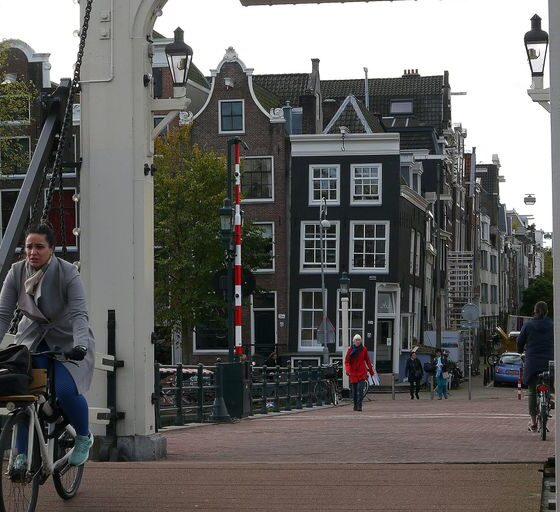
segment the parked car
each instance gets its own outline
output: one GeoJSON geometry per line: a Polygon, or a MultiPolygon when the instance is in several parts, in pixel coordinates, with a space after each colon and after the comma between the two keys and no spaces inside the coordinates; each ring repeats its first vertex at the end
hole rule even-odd
{"type": "Polygon", "coordinates": [[[523,356],[516,352],[506,352],[501,354],[494,368],[494,386],[497,386],[501,384],[512,384],[516,385],[519,379],[520,371],[523,366],[523,356]]]}

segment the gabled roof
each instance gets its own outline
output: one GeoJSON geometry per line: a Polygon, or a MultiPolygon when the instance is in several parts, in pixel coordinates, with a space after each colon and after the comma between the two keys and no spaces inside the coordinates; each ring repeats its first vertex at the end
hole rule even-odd
{"type": "Polygon", "coordinates": [[[257,83],[253,82],[253,87],[255,95],[257,99],[264,109],[268,112],[272,109],[275,108],[281,107],[283,104],[278,97],[257,83]]]}
{"type": "Polygon", "coordinates": [[[340,133],[342,127],[346,127],[349,133],[381,133],[385,132],[378,118],[366,109],[364,104],[358,100],[351,94],[344,100],[339,108],[323,131],[323,133],[340,133]]]}

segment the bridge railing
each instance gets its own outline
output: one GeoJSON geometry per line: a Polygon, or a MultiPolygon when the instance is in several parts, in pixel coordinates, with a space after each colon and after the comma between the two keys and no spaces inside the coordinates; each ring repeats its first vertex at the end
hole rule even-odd
{"type": "MultiPolygon", "coordinates": [[[[310,408],[330,404],[331,400],[325,384],[325,367],[302,366],[301,362],[297,367],[265,366],[252,366],[247,363],[243,363],[248,371],[239,372],[239,382],[224,380],[222,384],[222,391],[226,404],[232,387],[238,386],[239,394],[247,393],[242,399],[248,404],[243,415],[265,414],[296,409],[310,408]],[[242,375],[248,375],[246,381],[242,383],[242,375]]],[[[168,426],[212,421],[213,408],[216,397],[216,374],[217,366],[193,365],[163,365],[155,363],[155,386],[153,398],[157,429],[168,426]]]]}

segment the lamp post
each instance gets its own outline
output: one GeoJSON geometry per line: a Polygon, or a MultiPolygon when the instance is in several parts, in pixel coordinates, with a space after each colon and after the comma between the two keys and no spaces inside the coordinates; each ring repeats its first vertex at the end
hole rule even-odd
{"type": "Polygon", "coordinates": [[[174,41],[165,46],[165,52],[171,74],[174,87],[185,87],[188,78],[188,74],[192,60],[193,52],[192,48],[184,42],[184,31],[179,27],[177,27],[174,32],[174,41]]]}
{"type": "Polygon", "coordinates": [[[348,315],[349,299],[349,284],[350,280],[347,273],[343,272],[339,280],[340,295],[341,303],[341,316],[342,314],[341,324],[342,336],[341,343],[342,365],[343,385],[342,394],[344,397],[349,396],[349,378],[344,368],[344,359],[349,346],[349,319],[348,315]]]}
{"type": "Polygon", "coordinates": [[[328,334],[327,330],[326,295],[324,271],[324,244],[324,230],[330,228],[330,223],[327,218],[327,202],[325,197],[323,196],[321,201],[319,226],[320,230],[320,251],[321,273],[322,304],[322,321],[321,325],[323,329],[323,364],[328,364],[329,352],[328,354],[327,338],[328,334]]]}
{"type": "Polygon", "coordinates": [[[227,318],[228,344],[228,361],[233,363],[234,359],[233,315],[232,313],[233,309],[233,274],[232,265],[234,257],[232,253],[232,237],[233,229],[232,225],[233,215],[233,210],[230,198],[226,197],[223,201],[223,206],[219,208],[220,228],[221,238],[225,251],[227,267],[226,288],[227,318]]]}
{"type": "MultiPolygon", "coordinates": [[[[541,30],[540,19],[536,14],[531,20],[531,31],[526,33],[524,39],[530,66],[532,78],[532,88],[528,90],[529,97],[544,107],[551,115],[551,150],[552,198],[557,197],[560,190],[560,147],[557,143],[560,136],[560,46],[560,3],[556,0],[549,0],[548,4],[549,20],[549,26],[554,28],[550,35],[550,61],[549,65],[550,79],[550,90],[542,89],[545,63],[549,38],[545,31],[541,30]]],[[[553,284],[554,314],[555,318],[560,318],[560,265],[555,265],[553,272],[553,284]]],[[[560,322],[554,322],[554,354],[556,363],[560,360],[560,322]]],[[[560,229],[560,205],[559,201],[552,201],[553,231],[560,229]]],[[[557,407],[555,433],[557,441],[555,445],[555,459],[560,461],[560,420],[557,407]]],[[[553,247],[553,259],[560,262],[560,244],[555,243],[553,247]]],[[[559,371],[554,371],[554,377],[556,390],[560,385],[560,378],[559,371]]],[[[560,482],[559,472],[556,472],[555,483],[557,489],[560,482]]]]}

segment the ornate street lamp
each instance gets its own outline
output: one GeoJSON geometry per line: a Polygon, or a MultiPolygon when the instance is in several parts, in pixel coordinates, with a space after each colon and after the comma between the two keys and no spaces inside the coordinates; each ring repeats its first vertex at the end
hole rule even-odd
{"type": "Polygon", "coordinates": [[[531,19],[531,30],[525,34],[524,41],[532,76],[535,77],[543,77],[548,45],[548,33],[541,28],[541,19],[536,13],[531,19]]]}
{"type": "Polygon", "coordinates": [[[231,244],[232,226],[232,222],[233,210],[231,204],[230,198],[225,198],[223,201],[223,206],[219,208],[220,226],[220,230],[222,242],[225,248],[229,250],[231,244]]]}
{"type": "Polygon", "coordinates": [[[169,68],[171,72],[174,87],[184,87],[186,84],[190,67],[192,61],[193,51],[191,47],[184,42],[184,32],[179,26],[174,32],[174,41],[165,47],[165,51],[169,68]]]}
{"type": "Polygon", "coordinates": [[[533,206],[536,202],[536,198],[534,194],[526,194],[524,198],[524,202],[526,205],[533,206]]]}
{"type": "Polygon", "coordinates": [[[350,280],[348,276],[347,272],[343,272],[340,277],[339,282],[340,292],[341,298],[348,298],[349,296],[349,286],[350,280]]]}

